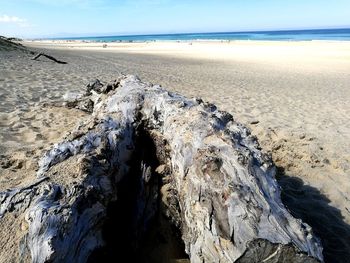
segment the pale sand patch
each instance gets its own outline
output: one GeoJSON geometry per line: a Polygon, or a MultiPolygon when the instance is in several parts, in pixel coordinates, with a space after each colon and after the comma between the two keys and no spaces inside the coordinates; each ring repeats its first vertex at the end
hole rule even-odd
{"type": "MultiPolygon", "coordinates": [[[[159,84],[188,96],[196,96],[217,104],[221,109],[229,111],[239,121],[247,124],[258,137],[264,149],[271,152],[277,165],[285,170],[286,176],[278,176],[284,191],[284,200],[294,215],[308,222],[323,239],[326,257],[334,262],[341,262],[350,250],[350,227],[350,185],[350,42],[273,42],[233,41],[229,43],[194,42],[190,43],[108,43],[107,48],[102,48],[102,43],[62,42],[26,42],[31,47],[47,48],[46,52],[69,63],[61,66],[43,59],[35,62],[26,57],[8,56],[0,61],[0,127],[1,149],[12,158],[15,167],[24,154],[19,145],[26,145],[33,150],[47,147],[52,142],[58,142],[82,117],[68,110],[59,110],[51,117],[44,114],[46,110],[40,103],[59,100],[66,91],[82,92],[89,80],[97,77],[106,82],[111,80],[121,72],[139,75],[143,80],[159,84]],[[46,116],[35,125],[24,114],[46,116]],[[46,118],[55,124],[56,133],[49,135],[51,131],[45,127],[46,118]],[[28,122],[24,128],[19,125],[28,122]]],[[[7,177],[1,184],[16,186],[23,177],[11,180],[7,177]]],[[[3,173],[9,169],[2,169],[0,177],[5,178],[3,173]]]]}
{"type": "Polygon", "coordinates": [[[81,122],[87,114],[78,110],[59,107],[40,105],[28,106],[27,111],[17,109],[9,113],[0,113],[1,119],[0,124],[4,127],[8,127],[0,131],[1,145],[3,149],[0,162],[0,191],[16,187],[23,187],[36,180],[36,171],[38,167],[38,162],[44,151],[49,149],[53,144],[61,141],[69,130],[73,130],[75,126],[81,122]]]}
{"type": "Polygon", "coordinates": [[[302,41],[298,42],[278,41],[228,41],[222,42],[214,41],[208,42],[204,41],[184,42],[153,42],[131,43],[107,43],[107,48],[103,48],[103,43],[76,41],[29,41],[25,42],[26,45],[40,48],[67,49],[74,49],[94,51],[113,52],[121,52],[143,54],[161,55],[171,57],[191,58],[211,60],[223,60],[229,62],[235,62],[239,61],[256,63],[293,70],[306,70],[314,72],[323,71],[338,73],[343,72],[348,72],[348,67],[350,64],[350,44],[346,41],[302,41]]]}

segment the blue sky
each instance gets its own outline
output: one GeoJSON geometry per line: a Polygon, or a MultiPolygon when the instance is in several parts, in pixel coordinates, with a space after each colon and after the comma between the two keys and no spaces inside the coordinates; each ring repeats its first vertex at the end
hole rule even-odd
{"type": "Polygon", "coordinates": [[[96,35],[148,34],[159,33],[202,32],[290,29],[350,27],[350,0],[204,0],[200,1],[188,0],[88,0],[0,0],[0,35],[27,37],[81,36],[96,35]]]}

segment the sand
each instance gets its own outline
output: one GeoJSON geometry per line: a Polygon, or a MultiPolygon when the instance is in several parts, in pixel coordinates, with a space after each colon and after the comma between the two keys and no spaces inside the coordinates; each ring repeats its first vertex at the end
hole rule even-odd
{"type": "Polygon", "coordinates": [[[86,114],[59,106],[65,92],[82,92],[89,81],[96,77],[105,82],[112,80],[120,73],[136,74],[143,80],[158,84],[188,96],[200,97],[216,104],[222,109],[232,113],[235,119],[248,125],[260,141],[264,151],[271,153],[278,168],[278,178],[283,190],[283,200],[293,214],[310,224],[321,238],[324,246],[326,259],[337,263],[350,256],[350,147],[350,42],[331,42],[321,41],[299,42],[270,42],[248,41],[214,42],[192,42],[108,43],[105,49],[101,43],[55,41],[25,42],[28,47],[42,50],[69,64],[63,65],[57,64],[43,58],[38,61],[31,61],[29,55],[18,52],[0,52],[0,149],[2,157],[0,172],[0,189],[14,187],[34,177],[37,157],[53,143],[60,141],[86,114]]]}

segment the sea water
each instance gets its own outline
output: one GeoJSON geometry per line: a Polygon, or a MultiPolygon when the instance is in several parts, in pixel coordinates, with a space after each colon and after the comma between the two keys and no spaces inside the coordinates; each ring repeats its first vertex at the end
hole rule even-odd
{"type": "Polygon", "coordinates": [[[56,38],[53,39],[70,40],[81,40],[103,42],[135,42],[158,41],[192,41],[197,40],[210,41],[249,40],[258,40],[281,41],[298,41],[323,40],[350,41],[350,28],[345,28],[341,29],[323,29],[301,30],[265,31],[237,32],[202,33],[190,33],[168,34],[138,35],[107,36],[70,37],[56,38]]]}

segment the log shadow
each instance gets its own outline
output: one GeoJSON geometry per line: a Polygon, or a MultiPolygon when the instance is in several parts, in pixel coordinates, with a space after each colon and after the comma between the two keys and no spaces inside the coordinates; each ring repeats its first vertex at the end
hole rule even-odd
{"type": "Polygon", "coordinates": [[[321,240],[324,249],[323,252],[325,262],[333,262],[338,263],[349,262],[350,258],[350,225],[344,222],[340,210],[330,205],[330,200],[317,189],[308,185],[305,185],[301,179],[286,174],[283,168],[278,167],[276,177],[277,180],[282,189],[281,195],[282,201],[294,217],[299,218],[311,226],[314,232],[321,240]]]}

